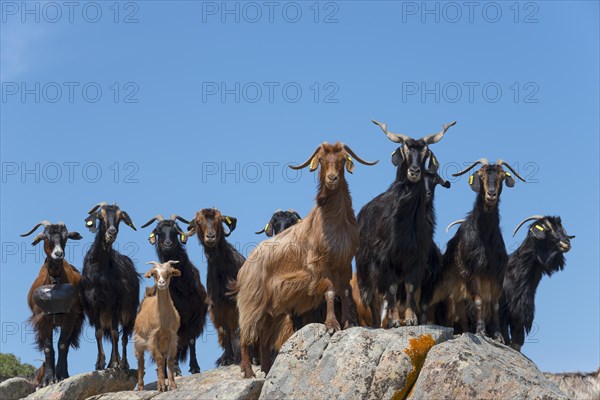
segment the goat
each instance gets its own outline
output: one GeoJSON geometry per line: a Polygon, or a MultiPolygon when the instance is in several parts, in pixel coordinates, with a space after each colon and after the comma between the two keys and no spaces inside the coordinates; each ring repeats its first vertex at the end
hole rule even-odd
{"type": "Polygon", "coordinates": [[[144,275],[147,278],[154,277],[156,292],[155,296],[145,296],[135,321],[134,332],[135,354],[138,364],[138,391],[144,390],[144,354],[146,350],[150,351],[152,358],[156,361],[158,369],[158,379],[157,386],[159,391],[173,390],[177,388],[174,378],[174,366],[178,350],[177,341],[180,324],[179,314],[172,300],[169,287],[172,277],[181,277],[181,270],[171,267],[180,261],[168,261],[162,264],[155,261],[146,263],[155,266],[144,275]],[[168,390],[165,384],[165,359],[168,366],[168,390]]]}
{"type": "MultiPolygon", "coordinates": [[[[499,303],[503,281],[508,259],[504,242],[499,225],[499,200],[504,184],[508,187],[514,187],[515,180],[510,173],[504,170],[504,165],[521,180],[526,182],[509,164],[500,159],[494,164],[489,164],[487,159],[481,158],[453,176],[463,175],[479,164],[483,165],[478,171],[469,177],[469,185],[477,195],[472,210],[462,222],[455,235],[449,240],[443,260],[442,268],[445,273],[456,275],[458,282],[451,296],[454,303],[463,302],[468,306],[474,306],[476,329],[477,334],[486,335],[486,318],[490,316],[492,337],[500,342],[504,342],[499,327],[499,303]],[[492,315],[486,316],[486,310],[492,315]]],[[[461,312],[460,319],[463,331],[471,330],[467,325],[468,321],[465,313],[461,312]]]]}
{"type": "Polygon", "coordinates": [[[219,210],[212,208],[205,208],[198,212],[188,226],[188,231],[184,236],[189,237],[197,234],[199,242],[203,247],[207,262],[207,287],[210,316],[213,323],[218,332],[219,342],[224,349],[224,353],[217,361],[218,366],[230,365],[235,362],[236,357],[233,348],[234,335],[238,327],[238,315],[235,300],[227,295],[229,283],[235,281],[238,271],[246,260],[225,238],[229,236],[236,227],[237,219],[233,217],[224,215],[219,210]],[[225,232],[224,225],[228,227],[229,232],[225,232]]]}
{"type": "Polygon", "coordinates": [[[529,228],[527,236],[518,249],[509,256],[507,267],[502,288],[502,295],[500,301],[500,324],[505,343],[510,344],[513,349],[519,351],[524,344],[525,332],[529,333],[533,322],[535,310],[535,293],[543,275],[549,276],[563,269],[565,264],[564,253],[568,252],[571,248],[570,240],[576,236],[568,236],[562,225],[560,217],[534,215],[523,220],[517,227],[513,233],[513,237],[520,227],[528,221],[534,221],[529,228]]]}
{"type": "Polygon", "coordinates": [[[405,301],[405,325],[417,325],[415,292],[419,292],[424,276],[433,235],[433,225],[426,223],[426,191],[421,171],[425,171],[426,159],[432,155],[428,145],[439,142],[450,127],[454,126],[456,122],[444,125],[440,132],[416,140],[402,134],[395,134],[387,131],[387,125],[374,121],[392,142],[404,144],[392,153],[392,164],[397,167],[396,179],[388,189],[365,205],[358,214],[358,220],[360,236],[360,246],[356,255],[356,266],[358,282],[364,304],[371,309],[373,327],[380,327],[383,319],[376,300],[381,296],[385,296],[385,301],[391,308],[390,324],[394,327],[401,326],[397,302],[398,283],[403,280],[406,292],[405,301]]]}
{"type": "Polygon", "coordinates": [[[84,257],[84,262],[81,283],[81,294],[84,311],[95,331],[98,355],[95,366],[96,370],[105,369],[105,356],[102,342],[103,336],[112,340],[112,349],[108,367],[113,368],[129,369],[126,350],[129,337],[132,333],[139,302],[140,275],[136,271],[134,264],[130,258],[121,254],[113,249],[112,245],[117,238],[119,226],[121,221],[136,231],[136,229],[129,215],[115,204],[110,206],[103,202],[96,205],[88,212],[89,216],[85,219],[86,225],[91,232],[96,234],[94,242],[84,257]],[[122,359],[118,351],[119,323],[122,327],[122,359]]]}
{"type": "Polygon", "coordinates": [[[277,234],[300,221],[301,221],[300,215],[295,211],[291,209],[284,211],[278,209],[272,216],[269,222],[265,226],[262,230],[255,232],[256,234],[260,234],[265,233],[269,238],[277,234]]]}
{"type": "Polygon", "coordinates": [[[43,239],[46,258],[39,272],[28,293],[27,302],[32,314],[29,320],[35,332],[38,351],[43,349],[45,356],[45,361],[42,368],[43,374],[39,382],[40,386],[46,386],[69,377],[67,359],[69,347],[78,348],[84,317],[81,303],[78,294],[68,312],[59,314],[46,314],[34,300],[34,294],[42,285],[70,284],[75,290],[79,290],[81,276],[78,270],[64,259],[64,251],[68,239],[79,240],[83,237],[77,232],[69,232],[64,223],[53,224],[45,220],[40,222],[29,232],[20,236],[24,237],[32,234],[38,227],[43,226],[44,230],[35,237],[31,245],[36,246],[43,239]],[[58,361],[55,367],[55,355],[53,345],[53,332],[60,327],[60,336],[58,342],[58,361]]]}
{"type": "Polygon", "coordinates": [[[346,145],[341,143],[331,144],[323,142],[303,164],[290,167],[297,170],[310,166],[310,172],[315,171],[320,165],[319,182],[316,204],[302,222],[287,229],[276,236],[261,243],[252,251],[238,274],[236,287],[240,326],[241,369],[246,379],[254,376],[250,361],[250,349],[258,342],[260,349],[261,369],[267,374],[271,366],[270,352],[274,347],[289,313],[302,314],[320,305],[324,295],[327,303],[326,327],[329,333],[340,330],[341,326],[334,313],[334,300],[337,292],[342,298],[342,325],[349,321],[349,284],[352,272],[351,261],[358,247],[358,231],[347,182],[344,175],[344,169],[352,174],[354,166],[351,156],[365,165],[374,165],[361,159],[346,145]]]}
{"type": "Polygon", "coordinates": [[[201,282],[199,271],[189,259],[185,246],[188,238],[178,225],[176,219],[189,225],[188,221],[177,215],[172,215],[170,219],[166,219],[161,215],[157,215],[141,227],[145,228],[157,220],[158,222],[148,238],[150,244],[154,245],[160,262],[164,263],[170,260],[179,261],[172,266],[181,273],[181,279],[177,279],[169,285],[170,295],[180,316],[180,326],[178,332],[177,364],[175,364],[175,375],[182,375],[178,363],[186,360],[188,349],[190,353],[189,370],[192,374],[200,372],[196,354],[196,340],[203,333],[205,325],[208,308],[206,291],[201,282]]]}

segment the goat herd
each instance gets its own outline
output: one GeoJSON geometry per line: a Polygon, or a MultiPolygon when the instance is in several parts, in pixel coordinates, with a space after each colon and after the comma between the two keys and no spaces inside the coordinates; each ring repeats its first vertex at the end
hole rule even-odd
{"type": "Polygon", "coordinates": [[[176,389],[174,374],[181,374],[178,364],[189,356],[190,373],[200,372],[194,342],[203,333],[207,311],[218,333],[219,342],[224,350],[216,365],[240,363],[244,378],[255,376],[251,365],[258,362],[267,374],[280,347],[297,330],[310,322],[323,322],[330,333],[358,324],[376,329],[429,323],[454,327],[457,332],[469,331],[490,336],[519,350],[533,322],[535,291],[543,274],[550,275],[564,267],[564,253],[570,250],[570,240],[558,217],[534,215],[523,220],[515,230],[532,220],[525,241],[508,257],[499,226],[499,199],[504,185],[513,187],[519,174],[503,159],[491,164],[484,157],[453,176],[464,175],[479,164],[481,169],[469,176],[468,184],[476,194],[474,206],[466,218],[449,225],[460,224],[443,255],[433,240],[435,225],[434,193],[436,186],[451,187],[438,173],[439,163],[429,146],[440,141],[453,123],[444,126],[440,132],[417,139],[389,132],[385,124],[374,121],[398,147],[391,156],[397,177],[388,189],[365,205],[355,218],[345,172],[353,173],[355,160],[365,165],[375,165],[360,158],[347,145],[322,143],[304,163],[290,168],[319,170],[319,183],[315,206],[303,220],[294,210],[276,212],[262,231],[268,236],[245,259],[226,239],[236,227],[237,220],[214,209],[202,209],[189,221],[175,214],[168,219],[159,214],[143,225],[142,229],[156,223],[149,237],[159,259],[144,276],[155,281],[139,305],[140,277],[131,259],[112,249],[121,221],[136,231],[131,217],[117,206],[100,203],[89,210],[85,225],[96,237],[85,257],[82,273],[63,259],[67,239],[80,240],[81,234],[68,231],[64,223],[39,222],[25,237],[43,225],[44,231],[35,236],[33,246],[43,240],[46,259],[27,297],[38,347],[46,354],[42,386],[67,378],[67,354],[70,346],[77,349],[85,315],[95,331],[98,349],[95,369],[106,368],[103,338],[111,339],[112,345],[108,368],[128,369],[127,342],[133,332],[138,369],[138,389],[143,389],[144,351],[149,350],[158,367],[158,390],[176,389]],[[207,258],[206,290],[184,247],[188,238],[196,234],[207,258]],[[59,328],[58,359],[55,367],[53,332],[59,328]],[[44,300],[44,294],[64,303],[61,307],[44,300]],[[119,355],[119,325],[121,329],[122,351],[119,355]],[[352,276],[352,258],[356,263],[356,274],[352,276]],[[168,364],[168,388],[164,383],[168,364]],[[184,232],[178,221],[188,225],[184,232]]]}

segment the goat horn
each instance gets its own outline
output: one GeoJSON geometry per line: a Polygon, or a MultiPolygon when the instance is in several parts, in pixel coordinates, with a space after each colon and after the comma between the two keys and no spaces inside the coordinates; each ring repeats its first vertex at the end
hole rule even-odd
{"type": "Polygon", "coordinates": [[[170,219],[174,221],[177,220],[186,224],[189,224],[189,221],[180,216],[176,214],[172,214],[170,217],[170,219]]]}
{"type": "Polygon", "coordinates": [[[100,207],[106,206],[109,203],[105,202],[100,202],[91,209],[88,213],[88,214],[92,214],[94,212],[100,207]]]}
{"type": "Polygon", "coordinates": [[[463,170],[457,173],[451,175],[456,177],[464,174],[469,171],[473,168],[479,164],[485,165],[489,164],[487,158],[480,158],[480,159],[471,164],[470,166],[463,170]]]}
{"type": "Polygon", "coordinates": [[[158,214],[146,223],[140,227],[143,228],[144,228],[148,226],[153,223],[153,222],[158,220],[160,222],[164,220],[164,218],[162,214],[158,214]]]}
{"type": "Polygon", "coordinates": [[[42,225],[45,227],[46,227],[52,224],[49,221],[45,220],[41,221],[35,225],[33,229],[32,229],[27,233],[19,235],[22,237],[25,237],[33,233],[38,227],[42,225]]]}
{"type": "Polygon", "coordinates": [[[300,169],[304,168],[309,165],[313,158],[320,150],[323,144],[322,142],[322,144],[317,147],[317,148],[309,158],[302,164],[298,166],[291,166],[290,164],[289,168],[296,170],[300,170],[300,169]]]}
{"type": "Polygon", "coordinates": [[[531,216],[526,218],[520,222],[513,232],[512,236],[514,237],[516,233],[520,228],[522,225],[531,220],[535,220],[537,221],[544,218],[544,216],[540,215],[533,215],[531,216]]]}
{"type": "Polygon", "coordinates": [[[145,263],[148,265],[154,265],[154,267],[156,267],[160,265],[160,263],[156,261],[150,261],[145,263]]]}
{"type": "Polygon", "coordinates": [[[449,224],[446,228],[446,232],[447,234],[449,230],[453,225],[457,225],[462,223],[467,220],[465,219],[459,219],[449,224]]]}
{"type": "Polygon", "coordinates": [[[196,234],[196,228],[193,228],[189,230],[185,233],[184,234],[187,238],[191,237],[196,234]]]}
{"type": "Polygon", "coordinates": [[[519,175],[508,163],[501,159],[498,159],[496,162],[497,165],[502,165],[507,167],[514,175],[518,177],[521,181],[526,182],[526,180],[519,175]]]}
{"type": "Polygon", "coordinates": [[[167,266],[171,266],[173,264],[177,264],[180,262],[176,260],[170,260],[165,263],[169,265],[167,266]]]}
{"type": "Polygon", "coordinates": [[[359,162],[365,165],[374,165],[378,163],[378,160],[377,160],[373,162],[369,162],[364,160],[358,156],[356,154],[348,145],[344,144],[343,143],[343,147],[346,151],[348,153],[353,157],[359,162]]]}
{"type": "Polygon", "coordinates": [[[398,134],[392,133],[387,130],[387,124],[378,122],[379,121],[372,120],[372,122],[380,127],[390,140],[396,143],[403,143],[408,140],[411,139],[409,136],[402,134],[398,134]]]}
{"type": "Polygon", "coordinates": [[[453,122],[443,125],[443,129],[437,133],[426,136],[421,139],[427,144],[433,144],[438,142],[441,140],[448,129],[456,124],[456,121],[453,121],[453,122]]]}

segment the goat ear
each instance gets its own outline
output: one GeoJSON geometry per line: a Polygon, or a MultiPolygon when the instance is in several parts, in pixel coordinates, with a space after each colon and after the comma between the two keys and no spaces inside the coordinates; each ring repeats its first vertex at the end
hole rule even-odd
{"type": "Polygon", "coordinates": [[[292,211],[293,215],[297,217],[298,221],[301,221],[302,219],[298,212],[294,211],[293,212],[292,211]]]}
{"type": "Polygon", "coordinates": [[[229,228],[229,233],[225,234],[225,236],[229,236],[234,229],[235,230],[237,222],[237,218],[229,216],[223,216],[222,218],[222,222],[226,224],[229,228]]]}
{"type": "Polygon", "coordinates": [[[352,173],[353,173],[354,168],[354,164],[350,156],[348,154],[347,156],[345,165],[347,172],[352,173]]]}
{"type": "Polygon", "coordinates": [[[537,224],[532,225],[530,229],[530,231],[534,236],[537,240],[542,240],[546,238],[546,229],[542,226],[544,225],[539,224],[535,223],[537,224]]]}
{"type": "Polygon", "coordinates": [[[98,217],[99,216],[95,213],[93,213],[85,219],[86,226],[90,231],[91,233],[95,233],[97,230],[96,224],[98,217]]]}
{"type": "Polygon", "coordinates": [[[515,183],[515,180],[509,172],[505,172],[505,182],[507,187],[514,187],[515,183]]]}
{"type": "Polygon", "coordinates": [[[318,156],[316,156],[311,159],[309,171],[312,172],[317,169],[317,168],[319,165],[319,160],[318,156]]]}
{"type": "Polygon", "coordinates": [[[448,188],[447,189],[451,187],[451,183],[449,181],[443,180],[441,184],[444,188],[448,188]]]}
{"type": "Polygon", "coordinates": [[[35,237],[32,243],[32,246],[34,246],[38,244],[39,242],[45,238],[45,234],[42,232],[35,237]]]}
{"type": "Polygon", "coordinates": [[[477,193],[480,191],[480,179],[478,175],[477,174],[473,174],[469,176],[469,184],[472,190],[477,193]]]}
{"type": "Polygon", "coordinates": [[[395,150],[392,154],[391,160],[393,165],[397,167],[398,166],[403,162],[403,159],[401,149],[399,146],[399,148],[395,150]]]}
{"type": "Polygon", "coordinates": [[[265,233],[268,237],[272,237],[273,235],[273,227],[271,223],[268,223],[265,227],[265,233]]]}
{"type": "Polygon", "coordinates": [[[156,233],[153,231],[152,231],[149,236],[148,240],[151,245],[154,245],[156,242],[156,233]]]}
{"type": "Polygon", "coordinates": [[[130,217],[126,211],[121,210],[121,218],[124,223],[130,227],[135,231],[137,231],[137,230],[132,221],[130,217]]]}
{"type": "Polygon", "coordinates": [[[69,232],[68,235],[68,239],[75,240],[80,240],[84,238],[77,232],[69,232]]]}
{"type": "Polygon", "coordinates": [[[154,276],[155,274],[155,268],[150,269],[152,270],[147,271],[144,275],[145,278],[150,278],[154,276]]]}
{"type": "Polygon", "coordinates": [[[175,268],[171,268],[171,275],[176,277],[180,277],[181,275],[181,271],[175,268]]]}

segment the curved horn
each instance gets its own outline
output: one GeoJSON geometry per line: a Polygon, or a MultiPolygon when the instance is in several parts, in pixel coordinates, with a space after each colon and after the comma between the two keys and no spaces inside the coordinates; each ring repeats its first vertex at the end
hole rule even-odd
{"type": "Polygon", "coordinates": [[[291,166],[290,164],[289,168],[296,170],[298,170],[304,168],[309,165],[313,158],[320,150],[322,146],[322,144],[317,147],[317,148],[309,158],[302,164],[298,166],[291,166]]]}
{"type": "Polygon", "coordinates": [[[180,262],[176,260],[170,260],[165,263],[166,264],[169,266],[174,265],[172,264],[177,264],[180,262]]]}
{"type": "Polygon", "coordinates": [[[160,264],[159,262],[155,261],[148,261],[150,262],[146,262],[146,264],[151,265],[153,265],[155,267],[159,266],[160,264]]]}
{"type": "Polygon", "coordinates": [[[392,133],[387,130],[387,124],[378,122],[379,121],[372,120],[372,122],[380,127],[390,140],[396,143],[403,143],[408,140],[411,139],[409,136],[402,134],[398,134],[392,133]]]}
{"type": "Polygon", "coordinates": [[[21,237],[25,237],[33,233],[38,227],[42,225],[45,227],[46,227],[52,224],[49,221],[45,220],[41,221],[33,227],[29,232],[20,235],[21,237]]]}
{"type": "Polygon", "coordinates": [[[512,236],[514,237],[516,233],[520,228],[522,225],[531,220],[535,220],[537,221],[544,218],[544,216],[540,215],[533,215],[531,216],[526,218],[520,222],[513,232],[512,236]]]}
{"type": "Polygon", "coordinates": [[[464,174],[479,164],[485,165],[489,164],[487,158],[480,158],[480,159],[471,164],[470,166],[463,170],[457,173],[451,175],[456,177],[464,174]]]}
{"type": "Polygon", "coordinates": [[[140,227],[143,228],[144,228],[148,226],[154,222],[154,221],[158,221],[160,222],[164,220],[164,218],[162,214],[158,214],[146,223],[140,227]]]}
{"type": "Polygon", "coordinates": [[[183,218],[176,214],[172,214],[170,217],[170,219],[174,221],[177,220],[186,224],[187,224],[191,223],[187,220],[183,218]]]}
{"type": "Polygon", "coordinates": [[[346,151],[348,153],[353,157],[359,162],[365,165],[374,165],[378,163],[378,160],[377,160],[373,162],[369,162],[364,160],[358,156],[354,152],[348,145],[344,144],[343,143],[343,147],[346,151]]]}
{"type": "Polygon", "coordinates": [[[94,212],[100,207],[106,206],[107,204],[107,202],[101,202],[97,204],[88,212],[88,214],[92,214],[94,212]]]}
{"type": "Polygon", "coordinates": [[[521,181],[526,182],[526,180],[519,175],[508,163],[501,159],[498,159],[496,162],[497,165],[502,165],[507,167],[514,175],[518,177],[521,181]]]}
{"type": "Polygon", "coordinates": [[[426,136],[421,139],[424,140],[426,144],[433,144],[439,142],[442,138],[448,129],[456,124],[456,121],[453,121],[453,122],[443,125],[443,129],[437,133],[426,136]]]}
{"type": "Polygon", "coordinates": [[[449,229],[454,225],[460,224],[464,222],[467,219],[459,219],[449,224],[446,228],[446,233],[448,233],[449,229]]]}

